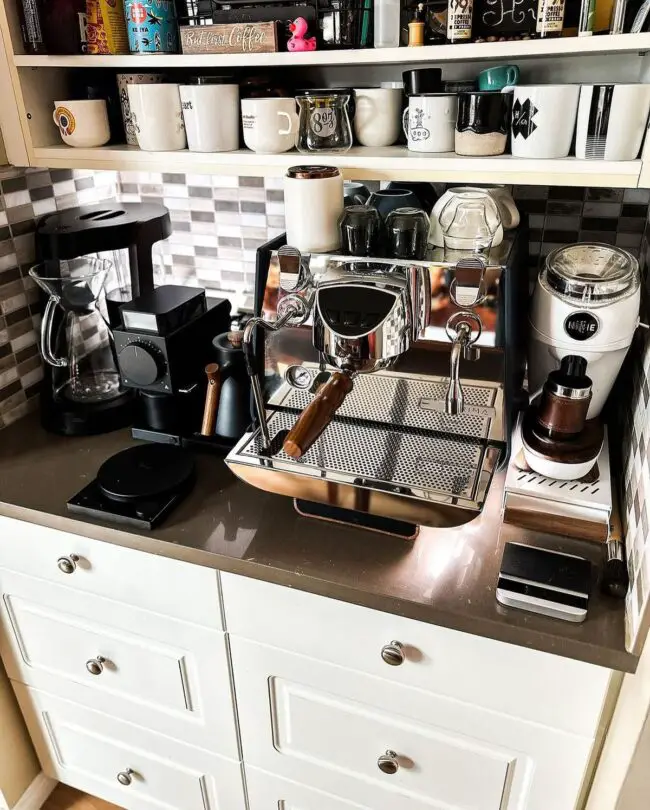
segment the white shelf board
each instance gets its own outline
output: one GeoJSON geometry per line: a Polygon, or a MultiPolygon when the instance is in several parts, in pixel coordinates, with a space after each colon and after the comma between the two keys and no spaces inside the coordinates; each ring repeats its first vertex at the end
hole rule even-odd
{"type": "Polygon", "coordinates": [[[123,69],[202,67],[230,67],[291,66],[401,64],[430,62],[435,64],[456,61],[504,60],[550,56],[579,56],[593,54],[617,54],[650,51],[650,33],[580,37],[564,37],[556,39],[474,43],[450,45],[438,45],[415,48],[402,48],[318,51],[305,53],[213,54],[190,55],[184,54],[43,56],[17,55],[13,59],[17,67],[62,67],[75,68],[110,67],[123,69]]]}
{"type": "Polygon", "coordinates": [[[428,154],[410,152],[403,146],[380,148],[354,147],[346,153],[321,153],[306,155],[294,151],[277,155],[258,154],[245,149],[234,152],[210,153],[191,152],[186,150],[173,152],[145,152],[136,147],[112,146],[90,149],[77,149],[63,145],[33,149],[32,166],[54,168],[84,168],[116,170],[154,171],[271,176],[281,175],[289,166],[305,163],[315,163],[338,166],[349,179],[404,180],[420,180],[470,183],[474,182],[537,185],[589,186],[632,188],[637,187],[642,164],[640,160],[623,162],[578,160],[574,158],[543,160],[516,158],[509,155],[488,158],[459,156],[454,153],[428,154]]]}

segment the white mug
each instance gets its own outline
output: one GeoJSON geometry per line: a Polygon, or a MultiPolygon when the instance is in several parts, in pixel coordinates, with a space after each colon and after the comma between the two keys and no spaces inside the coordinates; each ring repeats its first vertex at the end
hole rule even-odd
{"type": "Polygon", "coordinates": [[[634,160],[638,157],[650,112],[650,84],[600,84],[598,85],[583,85],[580,90],[576,135],[576,157],[581,159],[634,160]]]}
{"type": "Polygon", "coordinates": [[[517,85],[514,90],[511,131],[511,151],[513,156],[529,158],[554,159],[568,157],[574,132],[580,89],[579,85],[570,85],[537,85],[533,86],[517,85]]]}
{"type": "Polygon", "coordinates": [[[186,148],[186,136],[178,84],[128,84],[128,90],[132,119],[140,149],[147,151],[177,151],[186,148]]]}
{"type": "Polygon", "coordinates": [[[138,73],[130,73],[128,74],[117,74],[117,84],[127,144],[134,146],[138,145],[135,129],[133,125],[128,92],[127,88],[129,84],[142,84],[163,83],[166,77],[162,74],[138,73]]]}
{"type": "Polygon", "coordinates": [[[58,127],[62,140],[68,145],[79,148],[92,148],[102,146],[110,140],[110,132],[106,101],[101,99],[94,100],[80,100],[54,101],[53,120],[58,127]]]}
{"type": "Polygon", "coordinates": [[[253,151],[261,153],[274,154],[283,153],[295,148],[298,131],[298,124],[299,120],[296,109],[296,103],[294,98],[255,98],[242,100],[241,105],[244,143],[247,147],[253,151]]]}
{"type": "Polygon", "coordinates": [[[408,108],[403,112],[403,126],[407,139],[407,144],[410,151],[433,153],[454,151],[455,126],[457,115],[457,96],[453,94],[423,94],[410,96],[408,108]]]}
{"type": "Polygon", "coordinates": [[[372,147],[382,147],[389,146],[395,143],[399,137],[402,105],[403,89],[387,88],[363,88],[354,90],[355,100],[354,130],[356,138],[361,145],[372,147]]]}
{"type": "Polygon", "coordinates": [[[189,150],[199,152],[221,152],[234,151],[239,148],[239,86],[235,84],[199,84],[180,85],[180,94],[189,150]]]}

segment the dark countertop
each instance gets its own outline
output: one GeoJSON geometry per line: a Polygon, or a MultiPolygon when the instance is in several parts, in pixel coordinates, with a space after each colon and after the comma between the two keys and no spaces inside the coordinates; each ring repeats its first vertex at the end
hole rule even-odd
{"type": "Polygon", "coordinates": [[[414,544],[359,529],[336,527],[295,514],[291,499],[258,491],[235,478],[218,456],[203,455],[198,458],[198,483],[189,497],[172,513],[163,526],[151,532],[113,528],[74,517],[66,509],[66,501],[92,479],[103,460],[132,443],[128,430],[91,438],[61,438],[45,433],[33,415],[0,432],[0,514],[104,541],[260,579],[458,630],[629,672],[635,671],[639,658],[624,650],[624,602],[601,595],[594,587],[587,620],[581,626],[502,607],[495,601],[495,588],[504,539],[535,543],[600,561],[599,545],[533,533],[500,524],[502,477],[494,485],[483,514],[473,522],[454,529],[423,529],[414,544]]]}

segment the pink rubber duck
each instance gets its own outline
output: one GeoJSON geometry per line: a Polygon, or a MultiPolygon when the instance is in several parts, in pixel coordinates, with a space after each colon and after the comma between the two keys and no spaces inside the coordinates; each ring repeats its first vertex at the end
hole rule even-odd
{"type": "Polygon", "coordinates": [[[292,52],[299,52],[312,51],[316,50],[316,37],[305,37],[308,31],[308,24],[304,17],[299,17],[289,25],[289,29],[292,35],[287,44],[287,49],[292,52]]]}

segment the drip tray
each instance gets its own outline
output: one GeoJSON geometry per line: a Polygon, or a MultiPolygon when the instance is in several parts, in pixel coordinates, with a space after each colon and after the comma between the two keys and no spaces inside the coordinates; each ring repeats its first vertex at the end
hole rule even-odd
{"type": "Polygon", "coordinates": [[[260,488],[304,498],[308,497],[298,481],[305,478],[315,479],[325,485],[324,490],[338,484],[387,493],[405,499],[416,499],[439,504],[458,505],[473,511],[473,516],[481,510],[499,457],[499,450],[476,440],[434,435],[429,431],[389,429],[371,423],[334,421],[311,449],[299,460],[292,459],[281,450],[282,440],[297,418],[296,414],[285,412],[272,412],[267,420],[273,447],[279,448],[272,456],[263,452],[259,431],[246,435],[228,456],[227,461],[237,474],[260,488]],[[286,483],[281,490],[264,484],[264,471],[271,478],[273,473],[289,473],[296,481],[295,493],[286,483]],[[259,473],[246,475],[243,466],[255,467],[259,473]]]}

